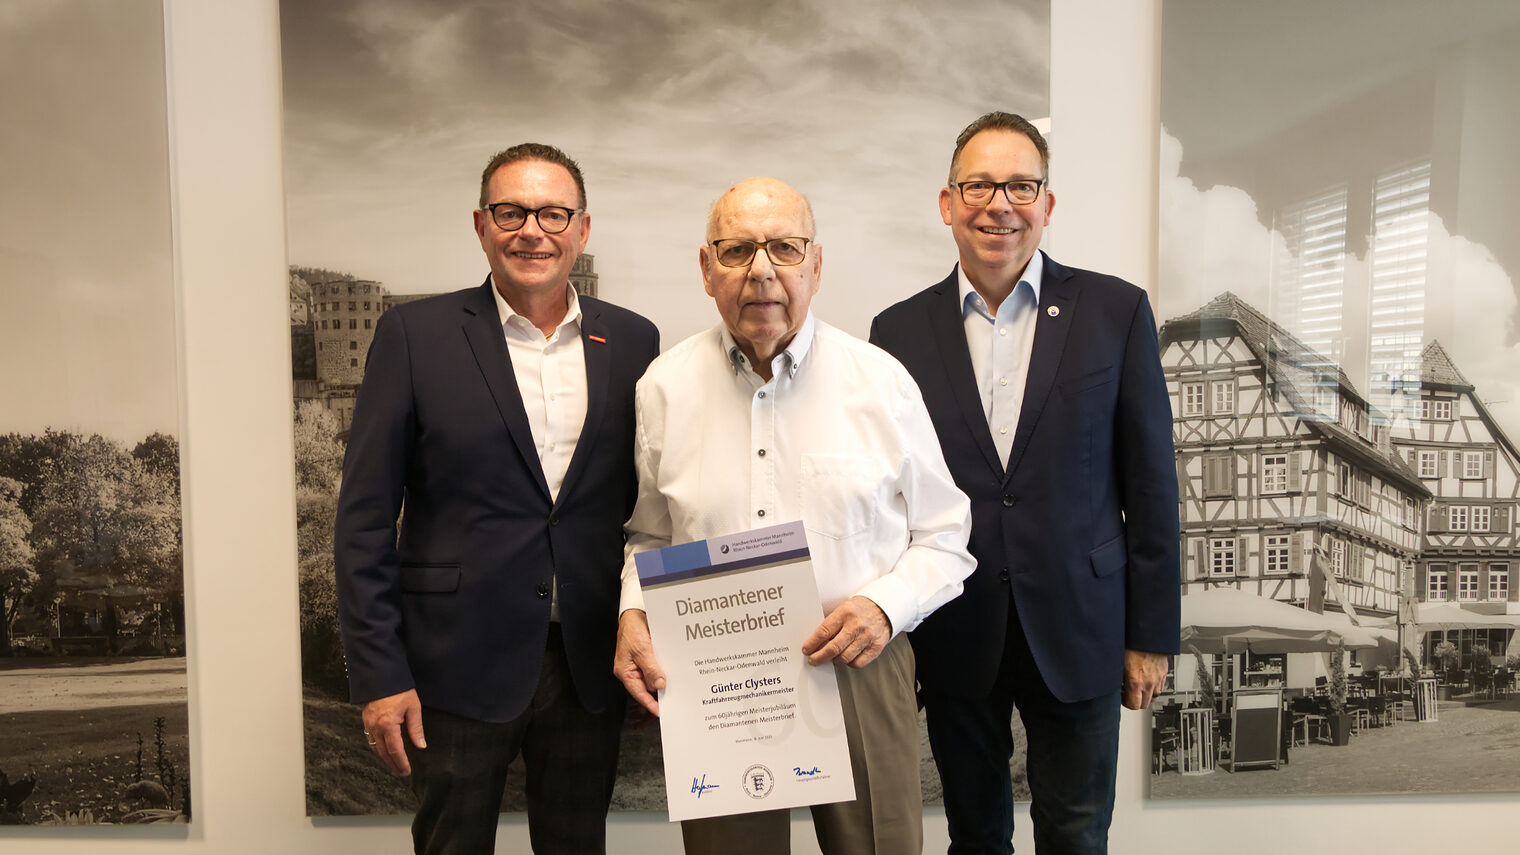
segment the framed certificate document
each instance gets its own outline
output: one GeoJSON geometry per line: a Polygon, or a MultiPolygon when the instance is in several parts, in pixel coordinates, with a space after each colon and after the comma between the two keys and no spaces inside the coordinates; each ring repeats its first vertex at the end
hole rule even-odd
{"type": "Polygon", "coordinates": [[[834,666],[809,666],[799,647],[824,617],[801,521],[640,553],[635,558],[656,658],[666,672],[666,688],[658,694],[669,812],[672,821],[854,800],[855,794],[834,666]]]}

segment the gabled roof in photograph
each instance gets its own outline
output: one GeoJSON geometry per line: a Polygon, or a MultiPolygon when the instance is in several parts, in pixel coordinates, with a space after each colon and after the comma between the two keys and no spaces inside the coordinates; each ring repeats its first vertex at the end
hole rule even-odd
{"type": "Polygon", "coordinates": [[[1508,436],[1478,396],[1475,388],[1458,369],[1449,354],[1434,338],[1422,352],[1421,378],[1422,386],[1466,393],[1488,432],[1513,460],[1520,461],[1520,450],[1508,436]]]}
{"type": "Polygon", "coordinates": [[[1390,478],[1418,496],[1431,495],[1408,464],[1387,444],[1375,444],[1340,424],[1333,415],[1321,413],[1315,405],[1314,387],[1330,388],[1368,408],[1369,420],[1383,423],[1389,420],[1367,402],[1336,362],[1312,348],[1232,292],[1225,291],[1195,311],[1169,319],[1161,327],[1160,338],[1163,349],[1169,343],[1237,334],[1268,373],[1292,411],[1311,431],[1323,437],[1337,452],[1359,459],[1382,477],[1390,478]]]}
{"type": "Polygon", "coordinates": [[[1454,387],[1459,391],[1471,391],[1474,387],[1459,371],[1450,356],[1437,340],[1432,339],[1421,353],[1421,382],[1428,385],[1432,384],[1454,387]]]}

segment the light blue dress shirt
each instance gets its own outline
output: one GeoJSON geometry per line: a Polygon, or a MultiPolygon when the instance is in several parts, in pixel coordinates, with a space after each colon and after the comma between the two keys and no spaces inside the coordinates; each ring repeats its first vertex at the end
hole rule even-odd
{"type": "Polygon", "coordinates": [[[1006,467],[1016,432],[1024,395],[1038,312],[1043,270],[1043,253],[1037,249],[1013,291],[993,313],[971,284],[962,267],[957,268],[964,327],[976,381],[985,414],[999,458],[1006,467]]]}

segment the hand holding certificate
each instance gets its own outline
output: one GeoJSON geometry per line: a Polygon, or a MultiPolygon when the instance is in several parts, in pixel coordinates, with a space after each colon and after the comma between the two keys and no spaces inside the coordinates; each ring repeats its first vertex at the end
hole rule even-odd
{"type": "MultiPolygon", "coordinates": [[[[645,677],[665,677],[658,702],[671,821],[851,800],[856,797],[834,669],[811,666],[801,649],[823,616],[802,525],[794,523],[637,554],[635,558],[646,605],[649,631],[662,671],[657,674],[653,654],[645,658],[645,677]]],[[[846,641],[823,661],[858,652],[846,641]]]]}

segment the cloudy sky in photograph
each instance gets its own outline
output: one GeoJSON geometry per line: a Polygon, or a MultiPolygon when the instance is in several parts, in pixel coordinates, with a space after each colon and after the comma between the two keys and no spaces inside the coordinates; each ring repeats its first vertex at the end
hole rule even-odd
{"type": "MultiPolygon", "coordinates": [[[[1339,3],[1221,4],[1205,0],[1169,0],[1164,11],[1160,185],[1160,316],[1163,320],[1195,309],[1227,290],[1266,312],[1273,304],[1271,259],[1286,254],[1285,237],[1273,228],[1274,206],[1260,197],[1280,191],[1279,182],[1312,175],[1304,187],[1351,187],[1351,205],[1370,205],[1370,176],[1400,165],[1388,150],[1421,152],[1432,163],[1431,212],[1427,219],[1425,339],[1438,338],[1513,440],[1520,439],[1520,245],[1513,239],[1520,224],[1520,165],[1509,153],[1520,124],[1511,98],[1520,87],[1520,6],[1495,0],[1459,0],[1439,7],[1405,0],[1353,0],[1339,3]],[[1316,137],[1324,127],[1352,130],[1316,137]],[[1368,117],[1369,122],[1341,121],[1343,116],[1368,117]],[[1399,130],[1388,135],[1384,120],[1399,130]]],[[[1351,234],[1341,262],[1348,285],[1348,305],[1365,304],[1370,264],[1363,235],[1351,234]]],[[[1361,393],[1369,393],[1364,336],[1343,365],[1361,393]]],[[[1351,211],[1352,222],[1368,222],[1365,212],[1351,211]]]]}
{"type": "Polygon", "coordinates": [[[708,206],[725,188],[751,175],[769,174],[791,183],[813,199],[825,256],[822,290],[814,305],[821,317],[863,336],[878,309],[943,277],[954,263],[955,247],[935,203],[958,130],[987,109],[1048,117],[1049,0],[982,0],[931,7],[908,0],[750,3],[731,0],[500,2],[377,0],[281,3],[290,263],[336,269],[381,282],[394,293],[442,292],[479,284],[487,269],[470,224],[482,167],[494,151],[529,139],[557,145],[582,163],[592,220],[590,244],[604,297],[646,314],[660,325],[666,346],[717,321],[703,292],[696,260],[708,206]]]}
{"type": "Polygon", "coordinates": [[[0,4],[0,224],[0,432],[39,432],[46,427],[95,431],[130,443],[153,431],[178,433],[176,340],[161,6],[100,0],[6,0],[0,4]]]}

